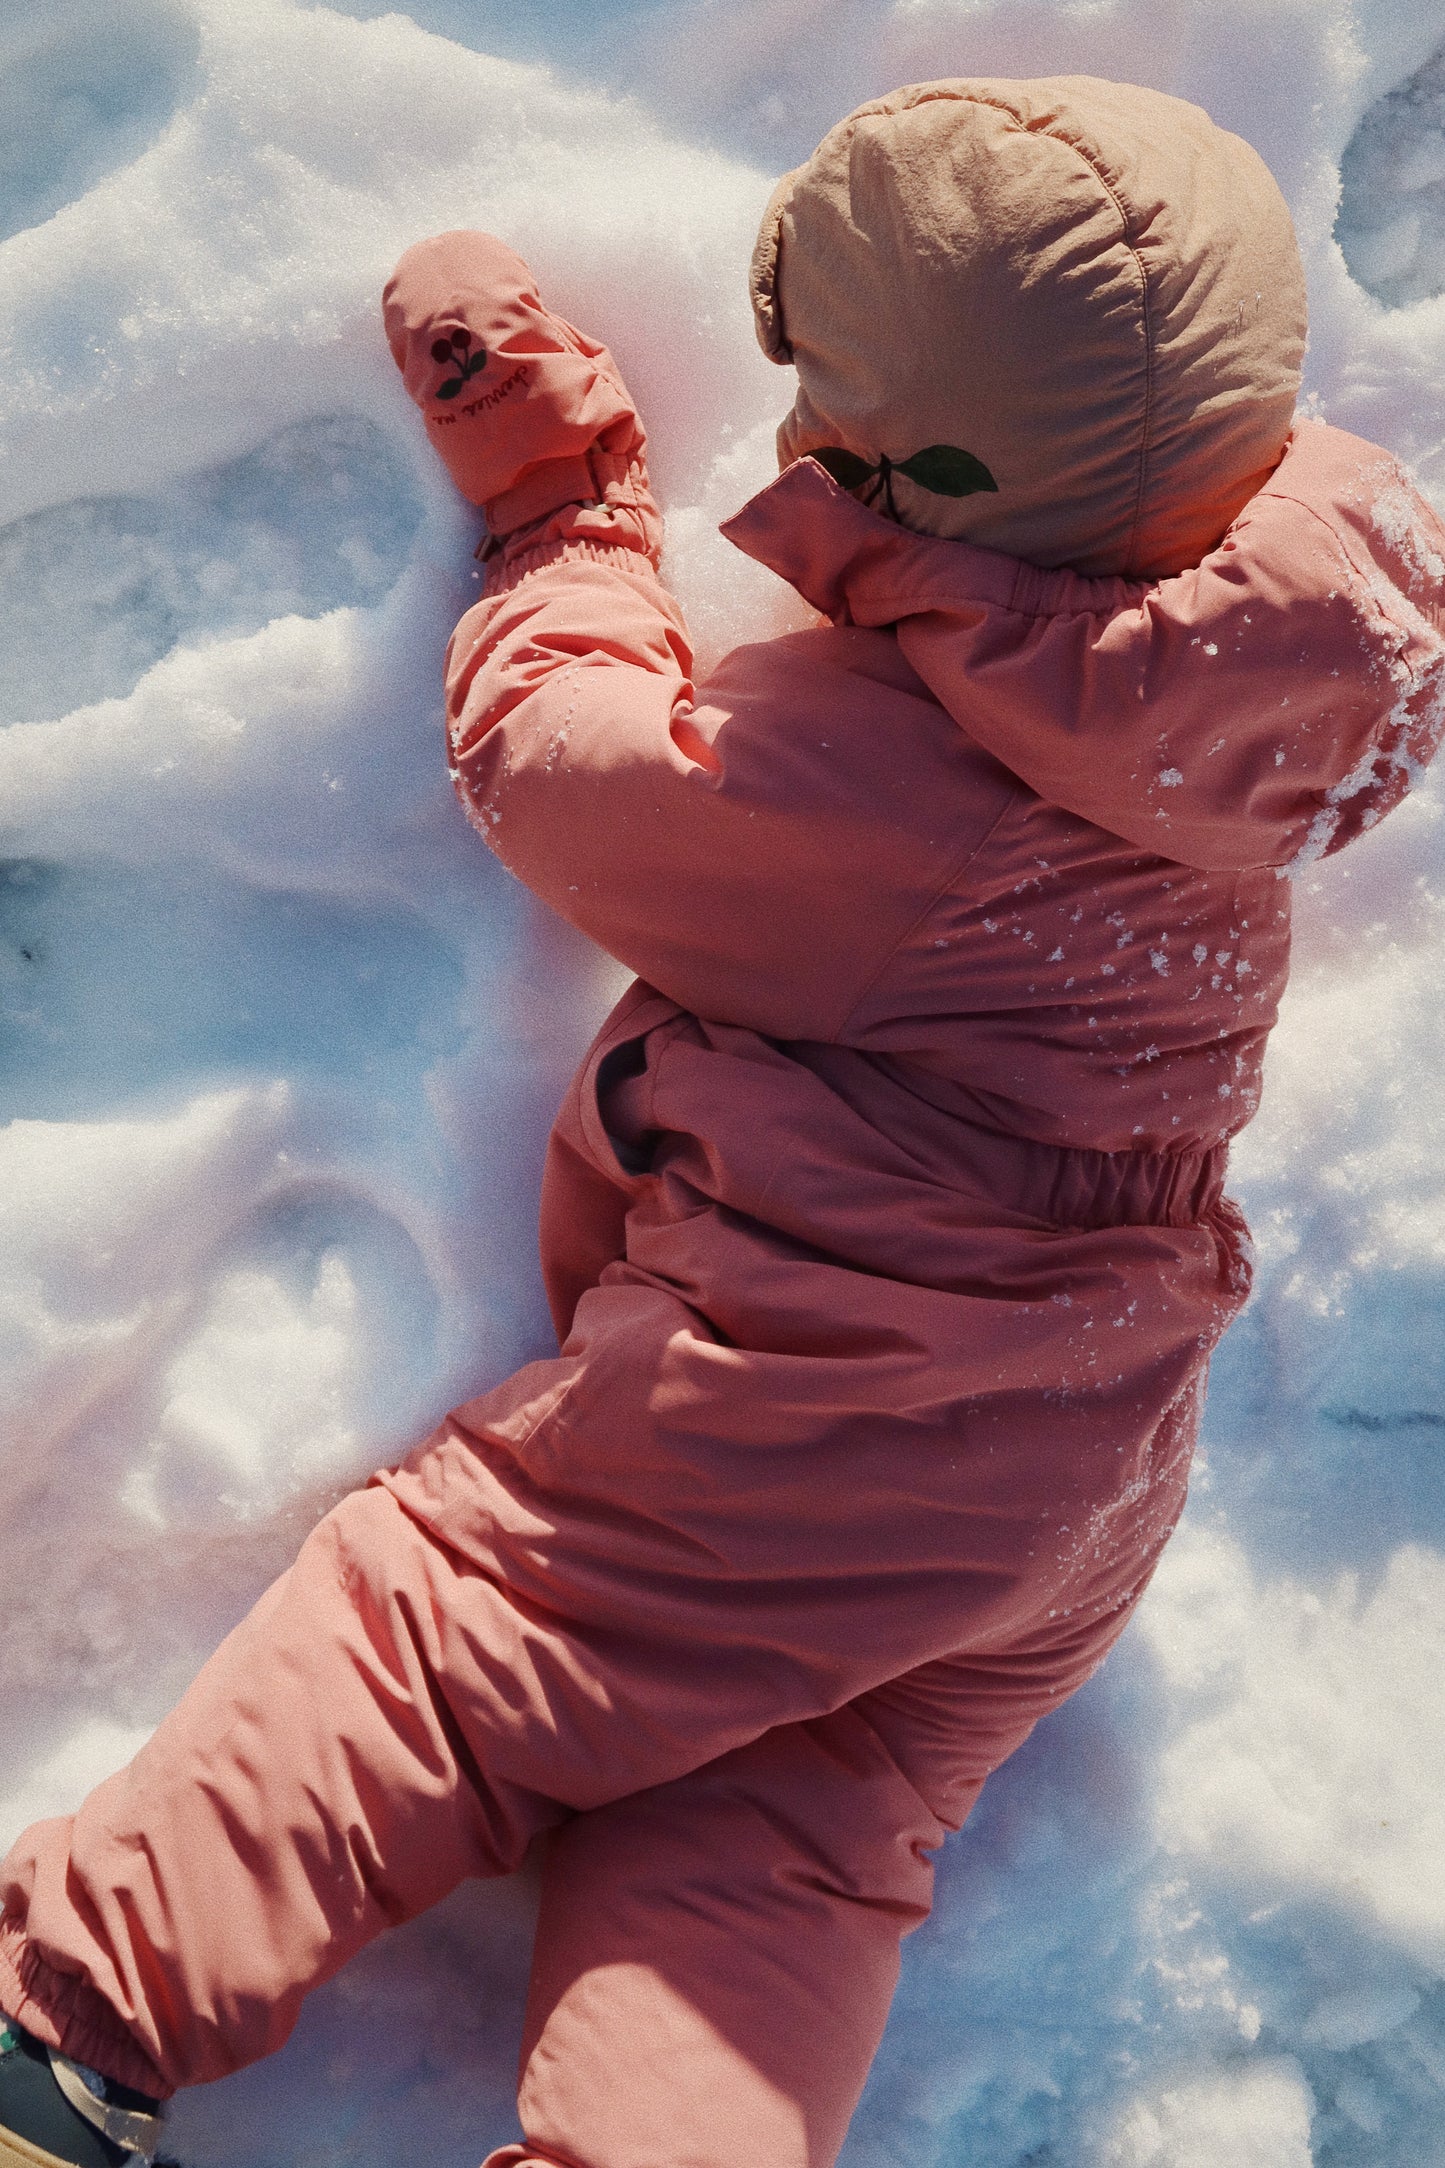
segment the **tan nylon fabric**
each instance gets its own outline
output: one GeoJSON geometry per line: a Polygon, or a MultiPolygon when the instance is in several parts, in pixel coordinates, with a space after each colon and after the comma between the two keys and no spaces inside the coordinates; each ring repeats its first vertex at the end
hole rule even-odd
{"type": "Polygon", "coordinates": [[[67,2164],[58,2157],[9,2132],[0,2130],[0,2168],[67,2168],[67,2164]]]}
{"type": "Polygon", "coordinates": [[[894,477],[896,516],[917,532],[972,540],[1044,566],[1132,576],[1164,575],[1200,561],[1279,460],[1292,422],[1306,325],[1305,286],[1288,209],[1261,158],[1196,107],[1151,90],[1079,76],[1023,80],[959,79],[902,88],[850,114],[773,193],[759,237],[749,280],[760,341],[773,359],[797,365],[797,401],[778,432],[780,465],[827,444],[896,462],[936,443],[957,446],[985,462],[999,489],[954,499],[894,477]]]}

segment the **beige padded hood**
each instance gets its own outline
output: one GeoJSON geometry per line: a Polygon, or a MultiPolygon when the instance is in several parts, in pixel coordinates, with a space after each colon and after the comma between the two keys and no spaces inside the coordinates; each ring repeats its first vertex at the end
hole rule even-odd
{"type": "Polygon", "coordinates": [[[808,162],[779,182],[762,222],[750,282],[760,341],[771,358],[798,368],[796,404],[778,432],[780,464],[832,447],[834,476],[917,532],[972,540],[1045,566],[1067,565],[1087,574],[1161,575],[1200,561],[1279,460],[1292,424],[1306,324],[1305,285],[1288,210],[1262,159],[1194,106],[1153,91],[1083,76],[1023,80],[952,80],[903,88],[861,107],[830,131],[808,162]]]}

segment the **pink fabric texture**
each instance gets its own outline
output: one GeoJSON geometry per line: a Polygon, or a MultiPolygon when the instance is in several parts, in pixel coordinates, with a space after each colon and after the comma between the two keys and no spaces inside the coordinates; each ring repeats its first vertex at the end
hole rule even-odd
{"type": "Polygon", "coordinates": [[[441,325],[499,353],[471,381],[565,354],[568,372],[537,378],[521,480],[481,405],[443,433],[452,471],[489,504],[531,492],[447,658],[448,716],[457,787],[486,841],[535,891],[640,974],[585,1060],[557,1119],[545,1180],[541,1245],[560,1349],[461,1408],[403,1464],[333,1510],[132,1764],[70,1815],[28,1830],[0,1869],[0,2007],[117,2076],[158,2091],[220,2075],[280,2045],[308,1988],[469,1875],[508,1872],[549,1831],[520,2099],[525,2144],[493,2159],[592,2168],[822,2168],[835,2157],[886,2016],[902,1936],[928,1910],[931,1850],[1036,1722],[1082,1683],[1117,1638],[1182,1507],[1209,1355],[1249,1286],[1243,1223],[1222,1194],[1226,1139],[1249,1118],[1288,960],[1287,856],[1336,845],[1392,804],[1440,735],[1445,656],[1435,595],[1445,537],[1384,455],[1325,429],[1301,429],[1271,485],[1202,570],[1142,587],[1033,572],[970,545],[905,534],[800,462],[730,526],[834,620],[736,653],[696,691],[683,619],[661,582],[636,424],[612,414],[629,501],[579,501],[574,399],[620,396],[610,364],[552,327],[518,261],[455,236],[405,257],[388,292],[388,329],[430,423],[441,325]]]}
{"type": "Polygon", "coordinates": [[[413,247],[383,293],[383,317],[388,339],[408,391],[425,414],[430,437],[462,494],[484,509],[494,542],[526,526],[536,546],[549,513],[572,507],[566,534],[657,552],[662,526],[648,487],[644,434],[608,349],[542,308],[531,273],[515,253],[491,235],[456,231],[413,247]]]}

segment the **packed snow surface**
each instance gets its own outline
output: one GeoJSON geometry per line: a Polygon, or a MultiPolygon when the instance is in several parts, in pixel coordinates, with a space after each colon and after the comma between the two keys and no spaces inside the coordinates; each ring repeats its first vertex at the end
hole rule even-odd
{"type": "MultiPolygon", "coordinates": [[[[410,13],[257,0],[3,0],[0,14],[0,1373],[4,1626],[0,1641],[0,1839],[76,1798],[132,1750],[335,1493],[399,1450],[454,1399],[547,1345],[532,1238],[540,1147],[558,1090],[618,980],[479,851],[450,795],[439,739],[439,654],[472,585],[474,525],[431,460],[382,344],[377,294],[404,244],[457,223],[494,228],[527,254],[560,307],[610,340],[645,411],[669,522],[670,569],[708,654],[787,616],[789,597],[717,539],[715,523],[766,479],[787,381],[756,353],[744,292],[747,250],[772,178],[853,103],[902,79],[1088,70],[1198,98],[1268,158],[1295,208],[1313,291],[1309,390],[1325,416],[1398,450],[1445,505],[1445,0],[542,0],[417,0],[410,13]]],[[[1260,1243],[1257,1295],[1220,1357],[1189,1516],[1135,1625],[1102,1675],[1004,1770],[942,1862],[937,1915],[911,1944],[893,2023],[844,2158],[855,2168],[1441,2168],[1445,2144],[1445,775],[1348,856],[1299,877],[1296,980],[1235,1179],[1260,1243]]],[[[507,2136],[532,1896],[527,1880],[461,1894],[370,1953],[313,2003],[281,2058],[179,2105],[175,2149],[214,2168],[465,2167],[507,2136]]]]}

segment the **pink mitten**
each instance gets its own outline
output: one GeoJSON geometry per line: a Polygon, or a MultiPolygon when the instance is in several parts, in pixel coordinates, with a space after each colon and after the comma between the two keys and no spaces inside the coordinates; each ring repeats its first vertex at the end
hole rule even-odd
{"type": "Polygon", "coordinates": [[[421,242],[404,253],[384,291],[385,332],[409,393],[426,418],[429,434],[463,495],[483,508],[494,543],[529,529],[527,543],[549,539],[542,524],[563,506],[587,508],[566,523],[567,537],[620,545],[655,556],[661,539],[659,517],[648,490],[644,436],[629,396],[607,349],[544,309],[527,265],[501,241],[480,232],[456,231],[421,242]]]}

